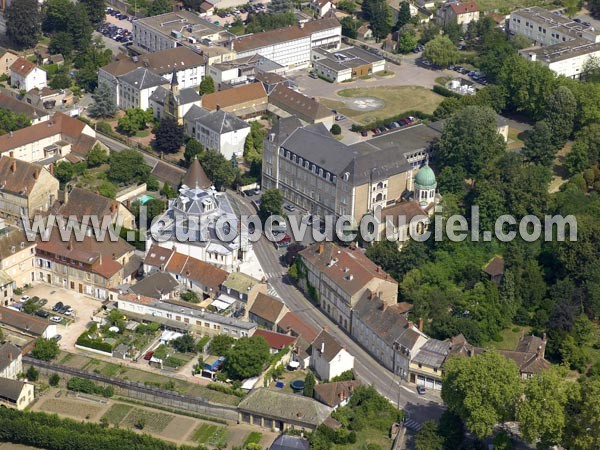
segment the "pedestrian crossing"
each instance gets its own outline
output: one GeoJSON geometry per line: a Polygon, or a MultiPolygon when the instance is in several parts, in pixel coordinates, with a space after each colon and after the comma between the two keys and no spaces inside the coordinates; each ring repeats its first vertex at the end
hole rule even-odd
{"type": "Polygon", "coordinates": [[[277,292],[273,286],[269,285],[268,284],[267,294],[273,297],[281,299],[280,295],[277,292]]]}
{"type": "Polygon", "coordinates": [[[417,432],[421,430],[422,426],[423,425],[419,423],[412,419],[408,418],[409,419],[405,419],[404,424],[406,428],[415,432],[417,432]]]}

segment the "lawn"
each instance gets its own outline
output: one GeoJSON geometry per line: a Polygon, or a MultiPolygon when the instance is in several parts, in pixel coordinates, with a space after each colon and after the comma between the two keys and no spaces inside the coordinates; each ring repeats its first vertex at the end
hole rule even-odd
{"type": "Polygon", "coordinates": [[[543,0],[478,0],[478,4],[481,11],[490,11],[497,10],[501,13],[508,13],[512,10],[521,7],[529,7],[539,5],[541,6],[551,4],[551,1],[543,0]]]}
{"type": "Polygon", "coordinates": [[[97,415],[101,412],[104,406],[100,404],[95,404],[91,402],[82,400],[78,400],[70,398],[46,398],[38,408],[42,411],[64,415],[78,419],[95,419],[97,415]]]}
{"type": "Polygon", "coordinates": [[[107,420],[109,424],[118,425],[122,421],[133,408],[133,406],[119,403],[114,403],[111,407],[102,417],[107,420]]]}
{"type": "Polygon", "coordinates": [[[497,350],[507,350],[511,351],[515,350],[522,333],[523,331],[527,336],[531,331],[530,327],[515,326],[504,330],[501,333],[502,340],[497,342],[490,342],[486,347],[497,350]]]}
{"type": "Polygon", "coordinates": [[[173,415],[152,411],[135,408],[124,418],[121,424],[121,426],[135,428],[141,419],[144,424],[144,429],[154,432],[162,432],[174,418],[173,415]]]}
{"type": "Polygon", "coordinates": [[[444,98],[428,89],[417,86],[397,86],[393,87],[385,87],[363,88],[347,89],[341,90],[336,94],[340,97],[350,98],[357,97],[372,97],[384,101],[383,107],[372,111],[359,111],[347,107],[343,101],[323,98],[320,100],[322,104],[363,124],[368,124],[378,120],[396,116],[404,112],[413,111],[419,111],[429,114],[433,113],[444,98]]]}
{"type": "Polygon", "coordinates": [[[259,432],[251,432],[246,438],[244,442],[243,447],[245,448],[250,444],[260,444],[263,435],[259,432]]]}
{"type": "Polygon", "coordinates": [[[375,444],[378,448],[383,449],[391,448],[392,444],[392,440],[383,431],[373,428],[368,427],[356,432],[357,438],[355,444],[333,445],[331,450],[363,450],[372,447],[368,444],[375,444]]]}
{"type": "Polygon", "coordinates": [[[193,435],[192,439],[200,444],[208,444],[220,448],[224,448],[227,442],[228,438],[228,432],[226,427],[203,423],[196,429],[193,435]]]}

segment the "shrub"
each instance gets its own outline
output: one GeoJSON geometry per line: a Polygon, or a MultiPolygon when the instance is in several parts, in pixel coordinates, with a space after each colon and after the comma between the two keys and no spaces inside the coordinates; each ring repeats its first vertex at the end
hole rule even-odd
{"type": "Polygon", "coordinates": [[[93,349],[109,353],[112,353],[113,347],[109,344],[98,339],[94,340],[90,339],[87,332],[83,333],[76,341],[76,345],[93,349]]]}
{"type": "Polygon", "coordinates": [[[340,126],[337,124],[333,124],[330,130],[333,135],[341,135],[342,131],[340,126]]]}
{"type": "Polygon", "coordinates": [[[72,377],[67,383],[67,389],[78,392],[101,395],[104,397],[109,398],[114,395],[114,388],[111,386],[104,387],[96,384],[90,380],[77,377],[72,377]]]}
{"type": "Polygon", "coordinates": [[[432,90],[436,93],[445,97],[450,97],[459,98],[462,97],[458,94],[443,86],[438,85],[434,85],[432,90]]]}
{"type": "Polygon", "coordinates": [[[113,134],[113,131],[111,125],[107,122],[103,121],[96,123],[96,130],[104,134],[113,134]]]}
{"type": "Polygon", "coordinates": [[[52,386],[58,386],[58,385],[60,381],[60,377],[57,373],[53,373],[49,378],[49,384],[52,386]]]}

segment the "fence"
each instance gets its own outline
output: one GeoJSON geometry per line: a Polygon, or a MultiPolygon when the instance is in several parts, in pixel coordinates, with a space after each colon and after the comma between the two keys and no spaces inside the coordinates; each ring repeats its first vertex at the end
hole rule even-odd
{"type": "Polygon", "coordinates": [[[227,420],[238,421],[237,408],[230,406],[217,404],[200,397],[195,397],[148,386],[135,382],[124,380],[102,375],[96,373],[39,360],[25,356],[22,362],[36,367],[42,374],[47,375],[54,373],[60,373],[67,376],[67,378],[76,377],[88,379],[105,386],[109,385],[115,387],[115,394],[145,402],[158,404],[170,408],[183,410],[203,415],[216,417],[227,420]]]}

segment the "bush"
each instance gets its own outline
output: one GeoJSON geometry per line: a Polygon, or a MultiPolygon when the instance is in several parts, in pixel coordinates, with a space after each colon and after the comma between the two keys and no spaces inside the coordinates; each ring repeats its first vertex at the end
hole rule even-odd
{"type": "Polygon", "coordinates": [[[459,98],[462,97],[458,94],[443,86],[439,85],[434,85],[432,90],[436,93],[445,97],[450,97],[459,98]]]}
{"type": "Polygon", "coordinates": [[[113,347],[109,344],[98,339],[94,340],[90,339],[88,335],[88,332],[84,332],[76,341],[76,345],[93,349],[109,353],[112,353],[113,347]]]}
{"type": "Polygon", "coordinates": [[[175,357],[167,357],[164,362],[164,365],[168,367],[174,368],[178,368],[184,365],[186,363],[185,362],[175,357]]]}
{"type": "Polygon", "coordinates": [[[37,381],[39,378],[39,373],[35,368],[34,366],[30,366],[26,373],[26,377],[28,381],[33,382],[37,381]]]}
{"type": "Polygon", "coordinates": [[[113,130],[111,126],[108,122],[103,121],[96,123],[96,130],[101,133],[111,135],[109,134],[113,134],[113,130]]]}
{"type": "Polygon", "coordinates": [[[114,395],[114,388],[111,386],[104,387],[96,384],[90,380],[76,377],[70,379],[67,383],[67,389],[78,392],[101,395],[104,397],[109,398],[114,395]]]}
{"type": "Polygon", "coordinates": [[[337,124],[333,124],[330,130],[333,135],[341,135],[342,131],[340,126],[337,124]]]}
{"type": "Polygon", "coordinates": [[[244,391],[239,390],[229,386],[217,383],[208,383],[207,388],[212,390],[239,397],[243,397],[246,395],[244,391]]]}
{"type": "Polygon", "coordinates": [[[60,381],[60,377],[57,373],[53,373],[49,378],[49,384],[52,386],[58,386],[58,385],[60,381]]]}

